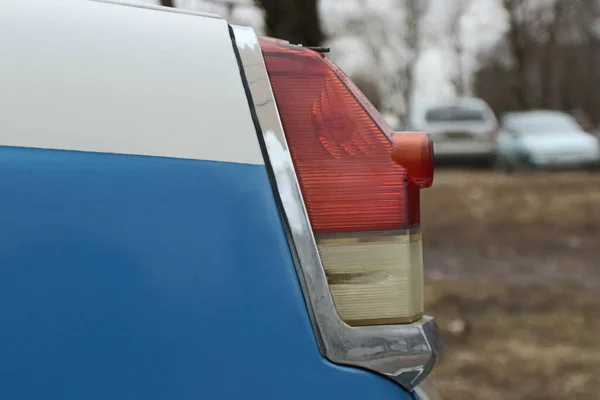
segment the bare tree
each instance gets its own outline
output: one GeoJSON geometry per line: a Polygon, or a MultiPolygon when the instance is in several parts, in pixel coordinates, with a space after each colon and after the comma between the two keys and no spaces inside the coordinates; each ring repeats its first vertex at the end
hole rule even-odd
{"type": "Polygon", "coordinates": [[[404,42],[409,53],[407,61],[402,72],[402,95],[404,103],[404,111],[401,120],[410,122],[412,115],[412,98],[414,93],[415,83],[415,69],[421,49],[421,22],[427,10],[428,4],[427,0],[401,0],[405,12],[404,37],[404,42]]]}
{"type": "Polygon", "coordinates": [[[518,102],[519,109],[525,109],[529,108],[527,71],[528,51],[527,47],[528,37],[528,33],[524,22],[527,11],[526,8],[526,0],[503,0],[503,4],[507,11],[509,16],[509,28],[507,34],[507,40],[512,53],[512,58],[513,70],[516,76],[513,82],[511,82],[511,87],[518,102]]]}
{"type": "Polygon", "coordinates": [[[556,71],[557,63],[555,59],[557,53],[559,49],[559,43],[564,23],[564,14],[568,0],[553,0],[555,3],[547,3],[539,6],[532,13],[532,20],[537,23],[529,23],[534,29],[529,51],[536,55],[536,48],[537,46],[539,54],[533,69],[538,68],[538,82],[539,90],[535,91],[537,97],[530,99],[535,107],[554,108],[558,107],[557,100],[558,89],[556,71]]]}
{"type": "Polygon", "coordinates": [[[322,29],[317,0],[255,0],[255,3],[263,9],[265,14],[265,27],[267,35],[290,41],[291,43],[309,46],[317,46],[323,43],[325,39],[325,35],[322,29]]]}
{"type": "MultiPolygon", "coordinates": [[[[583,74],[583,79],[587,82],[598,82],[598,73],[600,64],[598,54],[600,54],[600,44],[598,26],[598,20],[600,17],[600,2],[597,0],[583,0],[579,16],[575,19],[584,20],[582,37],[585,48],[585,59],[583,63],[585,66],[585,70],[583,74]]],[[[594,113],[595,109],[600,109],[600,90],[589,84],[585,86],[584,98],[582,100],[584,109],[589,113],[594,113]]],[[[599,114],[596,118],[600,118],[599,114]]]]}
{"type": "Polygon", "coordinates": [[[468,84],[464,66],[465,50],[462,26],[463,17],[471,4],[471,0],[455,0],[451,3],[454,8],[450,16],[450,20],[449,35],[455,59],[455,73],[452,82],[456,93],[459,97],[465,95],[468,89],[468,84]]]}
{"type": "Polygon", "coordinates": [[[379,87],[372,77],[365,73],[357,74],[352,76],[352,80],[355,84],[367,98],[376,109],[380,110],[382,107],[382,98],[379,87]]]}
{"type": "MultiPolygon", "coordinates": [[[[266,33],[271,36],[290,41],[292,43],[310,46],[316,46],[321,44],[326,39],[321,25],[318,7],[318,0],[254,0],[255,4],[264,10],[265,18],[265,25],[266,33]]],[[[211,3],[221,5],[225,7],[226,17],[230,18],[236,6],[246,6],[249,4],[238,0],[199,0],[199,4],[206,3],[211,3]]],[[[160,0],[161,6],[175,7],[175,0],[160,0]]]]}
{"type": "MultiPolygon", "coordinates": [[[[398,45],[402,38],[401,34],[384,19],[382,15],[374,11],[367,0],[358,0],[362,10],[360,17],[346,21],[343,30],[360,39],[363,43],[371,66],[366,68],[371,72],[354,74],[353,79],[358,79],[357,85],[377,108],[382,111],[388,111],[398,114],[401,109],[390,100],[393,94],[401,91],[401,53],[398,45]],[[386,62],[386,56],[391,55],[398,59],[392,63],[386,62]]],[[[390,12],[400,12],[400,10],[393,10],[390,12]]]]}
{"type": "Polygon", "coordinates": [[[511,8],[507,8],[511,17],[511,25],[508,36],[494,50],[487,63],[477,74],[476,85],[478,95],[487,100],[497,112],[538,108],[556,109],[566,111],[578,110],[579,115],[586,115],[597,121],[600,117],[600,38],[598,30],[598,22],[600,18],[600,2],[596,0],[554,0],[550,2],[541,2],[522,0],[504,0],[511,8]],[[498,57],[505,46],[508,50],[511,61],[508,68],[500,62],[498,57]]]}
{"type": "Polygon", "coordinates": [[[411,99],[414,92],[415,82],[415,68],[421,49],[421,21],[429,3],[427,0],[396,0],[397,8],[389,10],[385,14],[375,11],[367,0],[361,0],[362,13],[359,18],[349,20],[344,28],[362,41],[367,52],[373,69],[370,81],[378,86],[377,96],[380,100],[380,110],[394,113],[405,124],[409,121],[411,110],[411,99]]]}

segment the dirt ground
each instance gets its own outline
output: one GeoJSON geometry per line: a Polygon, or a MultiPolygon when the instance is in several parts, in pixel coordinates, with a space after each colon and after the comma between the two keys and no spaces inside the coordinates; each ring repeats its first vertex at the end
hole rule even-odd
{"type": "Polygon", "coordinates": [[[446,346],[445,352],[433,376],[437,389],[446,400],[472,398],[480,400],[511,399],[600,399],[600,172],[538,172],[508,176],[483,170],[438,169],[433,188],[423,191],[422,212],[427,278],[427,312],[437,317],[446,346]]]}

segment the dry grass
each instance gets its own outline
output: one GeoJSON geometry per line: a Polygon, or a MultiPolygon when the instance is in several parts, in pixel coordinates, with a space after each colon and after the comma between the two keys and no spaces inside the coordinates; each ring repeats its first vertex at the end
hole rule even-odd
{"type": "Polygon", "coordinates": [[[446,346],[445,352],[434,373],[434,381],[439,392],[447,399],[476,399],[480,400],[513,399],[540,399],[548,400],[569,398],[584,399],[598,399],[600,394],[600,303],[596,293],[581,291],[576,288],[560,286],[542,287],[517,287],[506,285],[483,285],[475,283],[435,282],[427,286],[428,302],[428,311],[437,317],[446,346]],[[458,335],[451,331],[451,321],[456,318],[464,319],[467,323],[467,331],[458,335]]]}
{"type": "Polygon", "coordinates": [[[505,176],[484,171],[442,171],[436,175],[435,187],[424,192],[422,208],[428,281],[427,292],[428,312],[436,316],[446,343],[446,351],[434,374],[434,381],[445,399],[475,398],[480,400],[511,399],[600,399],[600,256],[597,247],[600,243],[600,174],[583,172],[540,173],[512,176],[505,176]],[[467,330],[460,334],[452,332],[452,322],[456,317],[467,322],[467,330]]]}
{"type": "Polygon", "coordinates": [[[528,243],[534,240],[536,244],[555,242],[562,243],[570,236],[576,236],[582,241],[582,245],[591,243],[588,239],[594,239],[593,245],[600,234],[600,173],[573,172],[559,173],[533,173],[508,176],[482,171],[439,171],[436,176],[436,181],[433,188],[424,191],[422,208],[424,216],[424,226],[430,239],[434,242],[447,239],[447,235],[450,230],[455,234],[454,240],[480,243],[487,242],[487,234],[498,235],[514,244],[521,244],[522,240],[515,240],[526,231],[528,243]]]}

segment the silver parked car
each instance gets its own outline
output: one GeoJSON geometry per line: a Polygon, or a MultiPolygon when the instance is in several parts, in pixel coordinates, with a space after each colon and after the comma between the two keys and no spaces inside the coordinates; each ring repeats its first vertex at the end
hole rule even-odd
{"type": "Polygon", "coordinates": [[[536,111],[506,113],[502,119],[502,124],[497,139],[497,167],[508,172],[521,168],[548,168],[582,166],[597,166],[600,162],[600,143],[597,137],[583,130],[576,120],[569,114],[557,111],[548,111],[540,110],[536,111]]]}
{"type": "Polygon", "coordinates": [[[415,115],[414,122],[417,128],[430,134],[434,145],[435,157],[439,160],[476,161],[491,162],[494,158],[494,144],[495,136],[498,130],[498,122],[492,110],[486,102],[477,98],[458,98],[451,101],[429,104],[421,108],[420,112],[415,115]]]}

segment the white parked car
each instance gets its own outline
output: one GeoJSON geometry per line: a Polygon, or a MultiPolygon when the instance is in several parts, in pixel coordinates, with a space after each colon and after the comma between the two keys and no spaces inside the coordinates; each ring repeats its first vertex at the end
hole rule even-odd
{"type": "Polygon", "coordinates": [[[523,167],[543,168],[598,165],[600,161],[600,141],[592,134],[585,132],[572,116],[564,112],[539,110],[535,111],[509,113],[504,116],[497,140],[497,166],[502,170],[510,171],[523,167]]]}
{"type": "Polygon", "coordinates": [[[477,98],[458,98],[450,101],[428,104],[420,109],[413,118],[415,128],[429,133],[432,137],[436,159],[447,159],[484,162],[491,162],[494,158],[494,142],[498,127],[498,123],[494,113],[486,102],[477,98]]]}

